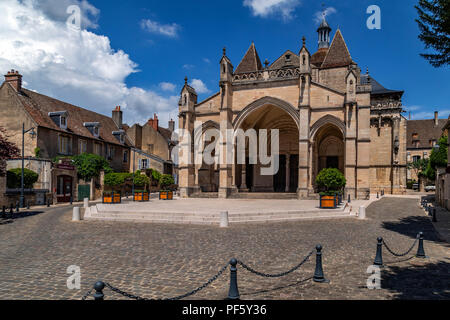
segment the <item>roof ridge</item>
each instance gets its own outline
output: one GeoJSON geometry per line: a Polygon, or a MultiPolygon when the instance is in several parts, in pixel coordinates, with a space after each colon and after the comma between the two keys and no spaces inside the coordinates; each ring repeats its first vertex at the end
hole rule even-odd
{"type": "Polygon", "coordinates": [[[254,42],[252,42],[241,61],[237,67],[235,71],[235,73],[242,73],[246,72],[257,71],[262,69],[262,64],[261,62],[255,46],[254,42]]]}
{"type": "MultiPolygon", "coordinates": [[[[353,60],[349,51],[347,45],[340,29],[337,29],[327,53],[323,62],[321,66],[323,68],[327,66],[327,62],[332,68],[333,66],[333,62],[331,61],[327,61],[332,59],[331,54],[332,54],[336,53],[333,51],[339,50],[335,47],[340,43],[337,41],[341,41],[343,43],[345,51],[344,54],[345,56],[341,58],[344,60],[348,58],[350,62],[350,64],[353,60]]],[[[347,65],[347,62],[343,61],[340,63],[345,62],[345,65],[347,65]]],[[[338,62],[334,62],[334,64],[339,64],[338,62]]]]}

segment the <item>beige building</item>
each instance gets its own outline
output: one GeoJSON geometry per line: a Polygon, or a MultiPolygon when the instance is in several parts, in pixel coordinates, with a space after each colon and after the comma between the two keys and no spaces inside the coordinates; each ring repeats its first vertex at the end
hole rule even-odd
{"type": "MultiPolygon", "coordinates": [[[[448,148],[448,162],[447,167],[441,168],[437,168],[436,179],[436,202],[442,207],[450,211],[450,148],[448,148]]],[[[450,128],[450,116],[443,128],[443,134],[448,136],[448,143],[450,146],[450,136],[448,135],[448,131],[450,128]]]]}
{"type": "MultiPolygon", "coordinates": [[[[383,190],[387,193],[404,194],[406,187],[406,120],[402,115],[402,91],[386,89],[367,73],[363,73],[351,56],[341,31],[337,30],[330,45],[330,27],[324,19],[318,30],[319,46],[314,54],[307,48],[305,38],[297,52],[287,50],[271,64],[266,60],[263,66],[253,42],[236,69],[228,58],[225,49],[220,64],[219,92],[199,103],[196,92],[186,81],[181,93],[179,108],[179,127],[192,135],[192,140],[201,139],[206,146],[219,141],[203,135],[210,128],[222,132],[223,142],[218,146],[219,154],[224,155],[228,151],[234,153],[234,160],[241,150],[230,150],[229,144],[234,137],[225,136],[228,129],[235,133],[239,130],[255,129],[258,133],[257,139],[261,142],[260,129],[279,129],[279,169],[276,175],[262,175],[260,169],[264,167],[259,159],[256,163],[249,158],[245,164],[237,164],[233,159],[213,164],[195,164],[193,142],[181,139],[179,156],[180,192],[183,197],[195,196],[203,192],[213,192],[222,198],[232,197],[238,193],[257,192],[271,193],[276,192],[297,194],[298,198],[317,197],[316,176],[324,168],[334,167],[342,171],[347,179],[346,193],[353,198],[366,198],[369,193],[383,190]],[[198,122],[204,123],[199,127],[195,127],[198,122]]],[[[254,145],[247,142],[245,150],[247,158],[254,145]]]]}
{"type": "MultiPolygon", "coordinates": [[[[430,156],[433,148],[438,142],[441,137],[447,133],[447,129],[444,129],[447,123],[448,119],[439,119],[439,113],[435,111],[435,115],[434,119],[424,120],[408,120],[407,125],[407,162],[409,163],[418,161],[422,159],[428,159],[430,156]]],[[[407,178],[409,180],[419,181],[416,170],[408,169],[407,178]]]]}
{"type": "Polygon", "coordinates": [[[132,148],[130,171],[136,170],[155,169],[164,174],[176,174],[174,166],[171,157],[172,151],[176,144],[171,138],[175,128],[175,123],[173,120],[169,121],[168,128],[159,127],[159,120],[157,115],[155,114],[153,118],[149,119],[145,125],[135,124],[131,127],[125,127],[126,133],[135,148],[132,148]]]}

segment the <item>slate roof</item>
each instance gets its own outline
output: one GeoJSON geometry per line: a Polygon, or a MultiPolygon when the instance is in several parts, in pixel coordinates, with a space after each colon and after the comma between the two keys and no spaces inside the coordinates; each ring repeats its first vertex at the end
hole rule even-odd
{"type": "MultiPolygon", "coordinates": [[[[383,94],[398,93],[403,94],[404,92],[405,91],[387,89],[378,82],[371,76],[370,77],[370,81],[372,85],[372,90],[371,94],[375,95],[378,94],[383,94]]],[[[363,85],[368,84],[368,75],[366,74],[361,74],[361,84],[363,85]]]]}
{"type": "Polygon", "coordinates": [[[235,71],[235,73],[243,73],[256,71],[264,69],[263,68],[263,67],[259,57],[257,51],[253,42],[252,43],[238,66],[235,71]]]}
{"type": "Polygon", "coordinates": [[[415,149],[413,142],[416,141],[420,141],[419,148],[431,148],[430,144],[430,140],[434,140],[438,141],[442,136],[446,125],[449,119],[439,119],[437,127],[435,124],[435,120],[434,119],[430,120],[407,120],[407,149],[415,149]],[[413,139],[413,133],[418,135],[417,139],[413,139]]]}
{"type": "Polygon", "coordinates": [[[350,65],[353,61],[350,54],[344,39],[342,35],[340,30],[338,29],[331,44],[326,56],[321,66],[323,68],[328,68],[341,67],[350,65]]]}
{"type": "MultiPolygon", "coordinates": [[[[22,103],[25,109],[37,124],[39,126],[62,132],[73,134],[91,139],[107,142],[112,144],[121,145],[113,134],[114,131],[119,131],[119,129],[112,119],[112,118],[53,98],[41,94],[22,88],[21,93],[17,95],[22,103]],[[67,111],[68,115],[67,124],[67,130],[62,129],[54,123],[48,114],[51,112],[58,112],[60,111],[67,111]],[[87,122],[98,122],[101,126],[99,129],[99,138],[95,138],[87,128],[83,124],[87,122]]],[[[127,140],[125,145],[130,146],[127,140]]]]}

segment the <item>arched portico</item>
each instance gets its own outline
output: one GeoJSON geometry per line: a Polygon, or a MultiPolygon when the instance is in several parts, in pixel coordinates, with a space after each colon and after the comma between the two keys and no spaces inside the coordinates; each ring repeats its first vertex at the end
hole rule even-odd
{"type": "Polygon", "coordinates": [[[311,149],[312,161],[310,178],[311,176],[310,187],[316,192],[318,191],[315,185],[315,179],[320,171],[326,168],[335,168],[340,170],[345,175],[345,126],[342,121],[335,117],[330,115],[327,115],[316,122],[311,128],[311,149]]]}
{"type": "Polygon", "coordinates": [[[290,192],[295,193],[298,187],[299,135],[299,116],[298,111],[285,101],[271,97],[265,97],[252,103],[242,110],[233,122],[233,126],[235,134],[236,160],[240,158],[246,161],[236,162],[233,172],[235,173],[233,179],[240,192],[290,192]],[[277,142],[278,155],[275,157],[279,164],[277,172],[271,175],[262,173],[262,169],[271,166],[262,164],[259,155],[259,151],[261,140],[261,130],[267,130],[267,150],[269,155],[271,151],[272,144],[277,142]],[[276,142],[270,134],[273,129],[279,130],[279,138],[276,142]],[[245,143],[241,146],[238,140],[238,134],[245,134],[245,143]],[[251,156],[257,151],[256,159],[251,156]]]}

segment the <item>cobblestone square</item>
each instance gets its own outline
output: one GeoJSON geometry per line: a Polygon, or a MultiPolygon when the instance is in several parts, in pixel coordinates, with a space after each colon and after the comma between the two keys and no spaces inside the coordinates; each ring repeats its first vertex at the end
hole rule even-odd
{"type": "MultiPolygon", "coordinates": [[[[205,226],[186,226],[94,221],[71,222],[71,208],[54,208],[0,225],[0,299],[51,299],[78,300],[100,279],[125,291],[148,298],[167,298],[183,294],[202,285],[234,257],[259,271],[267,273],[278,273],[286,271],[298,264],[318,244],[323,244],[323,265],[325,276],[331,282],[324,284],[314,283],[311,279],[314,274],[315,255],[297,271],[283,278],[261,278],[238,267],[238,284],[242,300],[265,299],[296,300],[335,299],[450,299],[450,255],[449,244],[440,240],[430,220],[420,208],[417,199],[385,198],[369,206],[366,220],[347,219],[313,220],[286,223],[237,225],[227,229],[205,226]],[[425,235],[425,249],[428,259],[415,259],[416,248],[405,258],[395,258],[384,249],[381,290],[369,290],[366,286],[368,267],[374,263],[377,236],[381,236],[397,252],[407,251],[421,230],[425,235]],[[67,290],[67,268],[73,264],[81,267],[81,290],[67,290]]],[[[224,299],[228,293],[229,270],[210,286],[187,299],[224,299]]],[[[105,288],[106,299],[124,299],[105,288]]]]}

